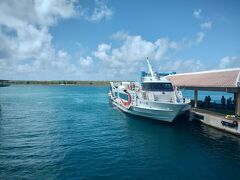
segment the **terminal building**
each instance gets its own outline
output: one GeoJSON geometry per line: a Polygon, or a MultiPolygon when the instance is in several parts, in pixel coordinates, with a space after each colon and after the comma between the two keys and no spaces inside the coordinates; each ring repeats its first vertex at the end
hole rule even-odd
{"type": "MultiPolygon", "coordinates": [[[[207,111],[200,110],[198,107],[198,91],[214,91],[225,92],[234,94],[234,99],[233,101],[235,106],[234,111],[234,116],[235,123],[239,121],[240,111],[240,68],[235,68],[233,69],[224,69],[220,70],[206,71],[190,73],[177,74],[166,76],[171,81],[173,85],[183,89],[189,90],[193,90],[194,94],[194,100],[193,111],[201,116],[202,116],[202,122],[209,125],[217,128],[227,130],[225,129],[229,127],[223,126],[225,121],[232,122],[225,118],[226,115],[207,111]]],[[[235,133],[240,133],[240,127],[234,128],[230,128],[230,131],[235,133]]]]}

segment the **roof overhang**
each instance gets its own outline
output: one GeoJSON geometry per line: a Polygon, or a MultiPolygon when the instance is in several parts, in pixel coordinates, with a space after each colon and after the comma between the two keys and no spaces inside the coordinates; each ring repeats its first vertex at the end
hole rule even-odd
{"type": "Polygon", "coordinates": [[[191,86],[176,86],[180,88],[180,89],[191,90],[195,90],[210,91],[218,91],[230,93],[238,93],[240,92],[240,88],[226,87],[207,87],[191,86]]]}
{"type": "Polygon", "coordinates": [[[171,81],[173,85],[177,86],[178,87],[186,89],[193,90],[198,89],[196,90],[214,91],[218,91],[229,92],[233,93],[236,92],[240,92],[240,68],[236,68],[232,69],[226,69],[207,71],[197,72],[191,73],[187,73],[172,75],[167,76],[167,79],[171,81]]]}

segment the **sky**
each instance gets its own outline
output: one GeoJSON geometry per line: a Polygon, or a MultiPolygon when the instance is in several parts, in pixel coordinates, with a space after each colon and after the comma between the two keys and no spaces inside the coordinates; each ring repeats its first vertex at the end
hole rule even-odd
{"type": "Polygon", "coordinates": [[[0,0],[0,79],[21,80],[138,80],[141,71],[148,71],[146,62],[147,56],[155,71],[168,72],[174,71],[178,73],[240,67],[240,0],[190,0],[186,1],[170,0],[162,1],[154,0],[30,0],[0,0]]]}

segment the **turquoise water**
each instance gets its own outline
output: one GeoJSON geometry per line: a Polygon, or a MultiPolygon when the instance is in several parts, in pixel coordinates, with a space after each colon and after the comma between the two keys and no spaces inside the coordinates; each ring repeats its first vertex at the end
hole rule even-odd
{"type": "Polygon", "coordinates": [[[51,86],[19,86],[0,88],[0,102],[1,106],[0,117],[0,179],[13,179],[17,178],[38,179],[240,179],[240,139],[232,135],[192,122],[183,121],[169,125],[146,119],[132,116],[128,116],[110,105],[107,97],[108,87],[51,86]]]}

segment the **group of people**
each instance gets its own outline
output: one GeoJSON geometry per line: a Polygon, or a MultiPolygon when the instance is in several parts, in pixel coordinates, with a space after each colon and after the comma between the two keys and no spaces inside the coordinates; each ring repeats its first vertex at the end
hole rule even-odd
{"type": "Polygon", "coordinates": [[[205,107],[209,108],[210,107],[211,97],[210,96],[206,96],[204,101],[205,103],[205,107]]]}
{"type": "MultiPolygon", "coordinates": [[[[227,104],[227,108],[230,109],[231,107],[232,102],[233,102],[231,97],[226,100],[227,99],[223,96],[222,95],[221,101],[222,107],[225,108],[226,108],[226,106],[227,104]]],[[[211,99],[211,97],[210,96],[206,96],[204,101],[205,103],[205,107],[208,108],[210,107],[211,99]]]]}
{"type": "MultiPolygon", "coordinates": [[[[222,107],[225,108],[226,104],[226,98],[223,96],[222,95],[221,101],[222,107]]],[[[227,98],[227,108],[230,109],[232,103],[232,99],[231,96],[228,100],[227,98]]]]}

